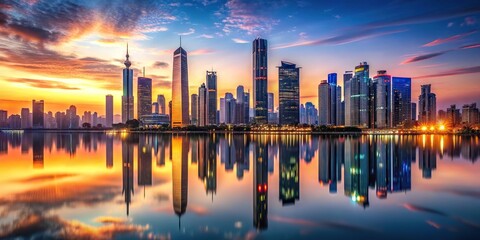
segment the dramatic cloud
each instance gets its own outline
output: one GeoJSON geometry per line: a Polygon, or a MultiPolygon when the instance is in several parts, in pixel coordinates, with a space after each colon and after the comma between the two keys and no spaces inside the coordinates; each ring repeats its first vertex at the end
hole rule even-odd
{"type": "Polygon", "coordinates": [[[411,57],[405,60],[400,64],[406,64],[421,61],[433,58],[444,54],[448,52],[449,51],[445,51],[441,52],[432,53],[421,55],[411,57]]]}
{"type": "Polygon", "coordinates": [[[275,7],[274,3],[270,1],[242,0],[229,0],[225,5],[227,12],[227,16],[222,20],[223,26],[223,32],[228,33],[232,32],[234,30],[239,30],[247,32],[250,35],[266,33],[270,31],[278,22],[278,20],[275,20],[267,16],[268,12],[267,13],[266,9],[271,9],[275,7]]]}
{"type": "Polygon", "coordinates": [[[152,66],[152,67],[157,68],[166,68],[170,65],[166,62],[156,61],[152,66]]]}
{"type": "Polygon", "coordinates": [[[438,210],[421,206],[410,204],[406,203],[408,204],[403,204],[403,207],[411,211],[421,212],[433,214],[442,216],[446,216],[448,215],[438,210]]]}
{"type": "Polygon", "coordinates": [[[38,88],[51,89],[73,90],[79,90],[82,88],[70,86],[67,84],[61,82],[48,80],[33,79],[21,78],[10,78],[6,80],[8,81],[16,83],[23,83],[32,87],[38,88]]]}
{"type": "Polygon", "coordinates": [[[476,66],[472,67],[464,68],[459,68],[446,71],[435,74],[419,76],[413,78],[417,79],[423,79],[430,78],[443,77],[457,75],[470,74],[475,73],[479,73],[480,71],[480,66],[476,66]]]}
{"type": "Polygon", "coordinates": [[[432,41],[422,46],[426,47],[429,47],[438,45],[451,42],[456,41],[465,37],[473,34],[477,32],[478,31],[472,31],[468,32],[461,34],[454,35],[447,38],[440,38],[432,41]]]}
{"type": "Polygon", "coordinates": [[[287,223],[289,224],[305,226],[310,227],[320,227],[350,231],[359,232],[376,232],[373,230],[354,225],[346,223],[335,222],[327,221],[318,222],[302,219],[293,218],[278,216],[270,216],[269,219],[276,222],[287,223]]]}
{"type": "Polygon", "coordinates": [[[233,42],[241,44],[245,44],[249,43],[249,41],[237,38],[233,38],[232,41],[235,41],[233,42]]]}
{"type": "Polygon", "coordinates": [[[476,44],[465,45],[465,46],[460,47],[460,49],[467,49],[478,48],[480,47],[480,43],[476,43],[476,44]]]}

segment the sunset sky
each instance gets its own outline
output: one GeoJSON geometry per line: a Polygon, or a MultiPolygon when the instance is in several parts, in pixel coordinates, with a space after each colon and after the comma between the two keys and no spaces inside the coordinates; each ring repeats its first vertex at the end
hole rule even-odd
{"type": "MultiPolygon", "coordinates": [[[[115,114],[120,114],[122,71],[127,41],[134,74],[140,76],[142,67],[146,67],[146,76],[152,78],[154,83],[153,96],[164,94],[168,102],[171,97],[171,84],[173,51],[179,46],[179,36],[182,36],[182,46],[188,53],[190,95],[198,92],[198,88],[205,79],[205,71],[213,69],[218,73],[219,97],[241,85],[252,91],[252,70],[251,41],[257,37],[267,38],[269,46],[269,91],[274,92],[277,103],[278,75],[277,67],[283,59],[301,66],[301,102],[312,101],[317,106],[317,87],[321,80],[326,79],[329,72],[339,73],[339,83],[343,84],[343,72],[354,68],[359,62],[368,61],[372,78],[378,70],[385,69],[392,76],[413,77],[412,100],[417,102],[421,84],[431,83],[433,92],[437,93],[437,109],[443,109],[451,104],[480,103],[480,2],[476,0],[444,1],[289,1],[285,0],[269,1],[232,0],[156,1],[91,1],[31,0],[18,1],[2,0],[0,5],[0,109],[8,110],[8,114],[19,114],[22,107],[31,107],[31,99],[45,99],[45,111],[63,111],[73,104],[80,115],[86,110],[96,111],[101,115],[105,114],[105,95],[114,94],[115,114]]],[[[136,103],[137,97],[135,86],[134,93],[136,103]]]]}

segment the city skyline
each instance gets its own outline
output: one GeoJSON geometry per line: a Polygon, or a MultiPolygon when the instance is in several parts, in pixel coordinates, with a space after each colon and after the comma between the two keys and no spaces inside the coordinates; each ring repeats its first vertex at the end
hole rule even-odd
{"type": "MultiPolygon", "coordinates": [[[[331,6],[327,2],[320,5],[311,2],[274,4],[268,1],[249,5],[242,1],[216,2],[211,4],[196,2],[179,4],[143,3],[131,6],[131,11],[139,11],[138,19],[126,20],[120,17],[122,3],[117,3],[103,17],[98,15],[103,3],[49,3],[45,1],[30,3],[7,1],[1,11],[7,21],[1,24],[0,49],[2,61],[0,69],[11,74],[0,77],[2,84],[0,105],[11,114],[20,114],[21,109],[29,106],[32,99],[44,99],[45,108],[53,112],[60,111],[73,104],[82,112],[88,110],[104,115],[104,96],[110,94],[114,96],[114,114],[120,113],[122,69],[126,42],[129,46],[134,78],[141,76],[141,68],[145,66],[150,74],[145,76],[152,79],[152,96],[164,95],[168,102],[171,98],[171,57],[179,34],[183,37],[186,50],[190,52],[189,73],[190,77],[189,92],[196,92],[201,83],[205,81],[205,71],[212,68],[218,73],[217,96],[222,96],[227,92],[234,92],[236,86],[242,85],[252,93],[250,43],[257,36],[269,40],[268,92],[278,93],[278,75],[275,68],[283,60],[294,62],[302,67],[300,102],[317,102],[316,86],[331,73],[341,74],[346,71],[351,71],[356,64],[365,61],[371,65],[371,73],[386,69],[391,76],[412,77],[412,101],[420,94],[420,85],[432,84],[432,91],[437,94],[437,109],[445,109],[452,104],[460,105],[479,101],[477,94],[480,88],[475,82],[479,75],[478,56],[479,39],[477,20],[480,10],[475,1],[464,1],[457,3],[442,3],[427,9],[419,8],[417,3],[402,4],[394,2],[388,2],[380,7],[372,3],[361,13],[356,11],[358,3],[348,2],[331,6]],[[52,18],[40,19],[41,11],[56,11],[67,16],[62,23],[52,18]],[[200,19],[192,12],[199,9],[205,13],[218,13],[213,20],[200,19]],[[252,8],[270,3],[272,12],[264,15],[252,8]],[[80,14],[93,14],[95,21],[76,23],[75,17],[85,17],[80,14]],[[394,9],[396,13],[384,20],[373,13],[394,9]],[[318,16],[311,13],[314,9],[319,12],[318,16]],[[106,19],[118,24],[113,26],[106,19]],[[162,13],[153,16],[147,13],[162,13]]],[[[138,88],[134,80],[133,93],[138,88]]],[[[277,97],[275,101],[275,107],[279,106],[277,97]]]]}

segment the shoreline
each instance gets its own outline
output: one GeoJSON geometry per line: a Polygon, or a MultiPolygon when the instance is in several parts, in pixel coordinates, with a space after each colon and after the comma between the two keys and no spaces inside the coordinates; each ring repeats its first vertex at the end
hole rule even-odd
{"type": "Polygon", "coordinates": [[[0,129],[0,132],[23,132],[32,133],[36,132],[41,133],[111,133],[149,134],[249,134],[262,135],[266,134],[283,135],[339,135],[337,136],[346,135],[350,136],[373,135],[393,135],[406,135],[404,136],[413,135],[447,135],[470,136],[480,136],[480,133],[474,134],[459,133],[447,132],[411,132],[403,133],[373,132],[361,131],[363,132],[326,132],[304,131],[282,131],[278,130],[264,131],[229,131],[223,130],[213,131],[197,130],[199,131],[183,130],[167,130],[163,131],[149,130],[125,130],[103,129],[16,129],[0,129]]]}

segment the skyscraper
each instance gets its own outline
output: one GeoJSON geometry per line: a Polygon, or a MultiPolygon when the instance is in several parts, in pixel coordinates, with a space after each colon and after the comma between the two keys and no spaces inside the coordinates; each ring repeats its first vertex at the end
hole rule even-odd
{"type": "Polygon", "coordinates": [[[219,122],[217,123],[225,123],[225,98],[220,98],[220,102],[219,117],[219,122]]]}
{"type": "Polygon", "coordinates": [[[138,77],[137,94],[138,99],[137,110],[137,119],[141,119],[142,116],[146,115],[150,115],[152,112],[152,79],[150,78],[142,77],[138,77]]]}
{"type": "Polygon", "coordinates": [[[113,121],[113,96],[111,95],[106,95],[106,127],[112,127],[113,121]]]}
{"type": "Polygon", "coordinates": [[[245,96],[244,87],[241,85],[240,84],[237,88],[236,94],[237,100],[236,98],[235,117],[235,123],[240,124],[245,123],[245,116],[244,118],[245,110],[245,106],[244,108],[245,102],[245,96]]]}
{"type": "Polygon", "coordinates": [[[21,128],[23,129],[32,127],[31,126],[30,119],[30,115],[29,108],[22,108],[21,111],[21,128]]]}
{"type": "Polygon", "coordinates": [[[164,95],[157,95],[157,101],[159,108],[159,114],[166,114],[166,103],[164,95]]]}
{"type": "Polygon", "coordinates": [[[317,109],[316,109],[314,104],[310,102],[308,102],[305,104],[306,114],[306,123],[310,125],[317,125],[318,123],[318,113],[317,109]]]}
{"type": "Polygon", "coordinates": [[[419,102],[418,106],[419,110],[418,109],[419,114],[418,121],[422,124],[435,124],[436,122],[436,96],[435,94],[431,92],[431,84],[426,84],[428,85],[421,85],[421,93],[419,97],[419,102]]]}
{"type": "Polygon", "coordinates": [[[191,119],[190,124],[196,126],[198,123],[198,95],[196,94],[192,94],[191,97],[191,114],[190,112],[191,119]]]}
{"type": "Polygon", "coordinates": [[[350,108],[345,110],[346,112],[349,111],[350,115],[350,125],[360,127],[369,127],[369,118],[370,114],[369,103],[370,98],[369,93],[370,84],[369,71],[369,65],[365,62],[364,62],[355,67],[355,74],[351,80],[349,88],[350,88],[350,108]]]}
{"type": "Polygon", "coordinates": [[[218,122],[216,121],[217,103],[217,73],[214,71],[207,71],[206,74],[206,78],[208,93],[208,114],[207,112],[208,118],[208,124],[214,125],[218,122]]]}
{"type": "Polygon", "coordinates": [[[417,120],[417,104],[412,102],[411,105],[411,119],[413,122],[417,120]]]}
{"type": "Polygon", "coordinates": [[[331,125],[331,116],[330,111],[331,107],[330,103],[332,98],[330,89],[331,87],[327,80],[322,80],[318,87],[318,101],[319,115],[319,119],[318,121],[319,125],[331,125]]]}
{"type": "Polygon", "coordinates": [[[374,108],[375,112],[374,123],[374,127],[379,128],[387,128],[392,127],[392,104],[391,81],[391,76],[386,74],[386,70],[379,70],[377,75],[373,77],[372,85],[374,86],[375,94],[374,99],[375,97],[374,104],[375,104],[374,108]]]}
{"type": "Polygon", "coordinates": [[[279,70],[279,124],[286,124],[295,125],[300,123],[300,114],[299,110],[300,104],[300,93],[299,80],[300,74],[299,72],[300,68],[296,67],[296,65],[290,62],[282,61],[279,70]]]}
{"type": "Polygon", "coordinates": [[[267,101],[268,103],[268,113],[273,113],[274,111],[274,94],[270,92],[271,93],[268,93],[267,101]]]}
{"type": "Polygon", "coordinates": [[[208,116],[209,110],[209,92],[204,83],[203,82],[199,89],[198,98],[198,103],[199,101],[198,108],[199,117],[198,120],[198,126],[205,126],[209,125],[209,114],[208,116]]]}
{"type": "Polygon", "coordinates": [[[264,124],[268,123],[268,113],[267,108],[268,100],[267,91],[268,87],[267,70],[267,40],[258,38],[253,41],[253,84],[254,88],[253,95],[253,99],[255,123],[260,124],[264,124]]]}
{"type": "Polygon", "coordinates": [[[412,109],[411,104],[411,78],[401,77],[392,77],[392,95],[396,93],[399,94],[400,102],[398,105],[401,107],[397,110],[393,109],[391,110],[398,113],[398,116],[392,116],[393,120],[398,120],[396,121],[392,121],[392,125],[393,127],[409,125],[411,122],[412,109]]]}
{"type": "Polygon", "coordinates": [[[189,100],[188,77],[187,52],[180,46],[174,53],[173,65],[172,94],[172,113],[171,117],[172,127],[186,127],[189,123],[189,100]]]}
{"type": "Polygon", "coordinates": [[[235,116],[236,100],[237,99],[233,98],[233,94],[227,92],[225,95],[225,123],[230,124],[234,124],[235,122],[235,116]]]}
{"type": "Polygon", "coordinates": [[[347,126],[351,126],[351,115],[350,117],[351,111],[350,113],[351,105],[351,96],[350,98],[351,90],[351,85],[352,75],[353,77],[352,71],[346,71],[343,76],[344,84],[344,100],[345,104],[344,109],[345,114],[344,119],[344,124],[347,126]]]}
{"type": "Polygon", "coordinates": [[[32,100],[32,128],[44,128],[44,101],[42,100],[38,101],[34,100],[32,100]]]}
{"type": "Polygon", "coordinates": [[[124,123],[129,120],[134,119],[134,108],[133,85],[133,69],[130,69],[131,63],[129,60],[128,45],[127,43],[127,46],[126,59],[124,63],[126,68],[123,69],[123,85],[122,108],[122,122],[124,123]]]}

